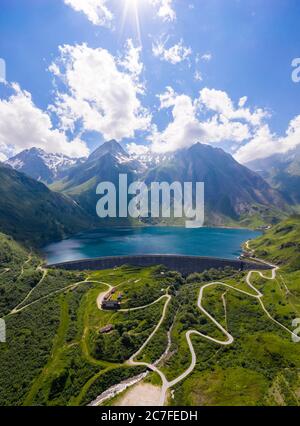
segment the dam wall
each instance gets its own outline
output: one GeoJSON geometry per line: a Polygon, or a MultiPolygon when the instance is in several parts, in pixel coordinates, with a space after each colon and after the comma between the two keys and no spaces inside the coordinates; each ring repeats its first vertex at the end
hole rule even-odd
{"type": "Polygon", "coordinates": [[[125,265],[129,265],[141,267],[146,267],[158,265],[163,265],[170,270],[177,271],[186,276],[192,273],[198,272],[199,273],[212,268],[216,269],[221,268],[230,267],[237,270],[248,270],[257,269],[255,270],[271,269],[271,266],[261,263],[248,260],[232,259],[226,259],[207,257],[192,256],[172,255],[132,255],[130,256],[102,257],[100,258],[88,259],[48,265],[51,268],[63,269],[72,271],[77,270],[83,271],[86,270],[91,270],[89,271],[111,269],[125,265]]]}

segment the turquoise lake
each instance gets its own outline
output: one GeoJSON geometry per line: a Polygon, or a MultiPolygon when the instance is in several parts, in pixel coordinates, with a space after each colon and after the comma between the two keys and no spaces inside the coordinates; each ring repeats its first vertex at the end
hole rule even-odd
{"type": "Polygon", "coordinates": [[[54,243],[44,248],[44,253],[49,264],[89,258],[94,258],[106,256],[120,256],[140,254],[175,254],[216,257],[231,259],[237,258],[241,253],[241,244],[262,234],[258,231],[254,231],[242,229],[205,228],[193,229],[189,229],[177,227],[145,227],[143,228],[122,228],[100,229],[82,233],[57,243],[54,243]]]}

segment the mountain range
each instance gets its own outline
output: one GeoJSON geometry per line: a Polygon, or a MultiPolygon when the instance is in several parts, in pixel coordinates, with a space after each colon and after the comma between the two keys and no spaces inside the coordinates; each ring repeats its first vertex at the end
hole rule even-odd
{"type": "MultiPolygon", "coordinates": [[[[172,153],[161,155],[149,153],[142,156],[130,156],[117,141],[109,141],[100,146],[84,161],[82,160],[68,169],[64,168],[63,177],[50,185],[51,190],[63,193],[71,197],[85,210],[91,215],[95,215],[95,208],[97,201],[96,188],[98,183],[102,181],[110,181],[117,184],[120,173],[127,173],[129,182],[136,179],[143,180],[148,184],[152,181],[183,182],[187,181],[196,182],[205,182],[206,218],[207,224],[217,225],[226,224],[241,220],[245,217],[277,214],[272,210],[285,210],[285,204],[283,197],[266,182],[261,176],[235,161],[232,156],[221,149],[198,143],[189,148],[183,149],[172,153]]],[[[26,168],[28,174],[34,175],[35,169],[31,170],[32,159],[27,152],[28,161],[23,163],[23,169],[26,168]]],[[[35,151],[31,157],[35,158],[35,151]]],[[[268,220],[274,220],[270,216],[268,220]]]]}
{"type": "MultiPolygon", "coordinates": [[[[281,192],[273,188],[261,175],[238,163],[232,156],[221,149],[198,143],[188,148],[162,155],[149,153],[142,156],[129,155],[117,141],[110,141],[101,145],[86,159],[73,159],[59,155],[47,154],[42,150],[33,148],[22,152],[8,161],[6,165],[1,166],[0,196],[0,212],[5,220],[1,220],[1,230],[15,236],[21,226],[26,238],[38,230],[46,235],[40,237],[40,241],[46,241],[51,234],[51,239],[57,239],[64,235],[93,226],[101,226],[110,225],[110,221],[99,219],[96,215],[96,205],[99,198],[96,193],[96,188],[99,182],[108,181],[118,184],[119,173],[127,173],[129,183],[134,180],[142,180],[149,184],[153,181],[180,182],[205,182],[205,201],[206,225],[239,225],[256,227],[276,222],[288,212],[287,199],[281,192]],[[24,230],[24,225],[28,220],[28,229],[24,230]],[[47,186],[37,180],[47,182],[47,186]]],[[[146,222],[152,224],[182,224],[173,220],[153,221],[147,219],[146,222]]],[[[132,225],[132,219],[124,219],[119,225],[132,225]]]]}
{"type": "Polygon", "coordinates": [[[49,184],[63,177],[65,172],[71,167],[84,162],[84,158],[77,159],[66,156],[62,154],[46,153],[44,150],[36,148],[32,148],[23,151],[6,161],[6,164],[18,171],[22,172],[39,181],[49,184]]]}

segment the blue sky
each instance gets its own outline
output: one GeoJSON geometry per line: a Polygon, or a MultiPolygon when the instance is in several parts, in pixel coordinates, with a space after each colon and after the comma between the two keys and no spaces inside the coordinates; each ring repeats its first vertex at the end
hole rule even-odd
{"type": "Polygon", "coordinates": [[[115,138],[136,153],[140,144],[157,151],[166,151],[188,146],[198,141],[220,147],[234,154],[239,161],[245,162],[270,155],[275,152],[284,153],[300,144],[300,84],[292,81],[292,60],[300,56],[300,1],[293,0],[88,0],[2,0],[0,16],[0,58],[5,59],[7,70],[6,85],[0,83],[0,150],[2,159],[34,144],[53,152],[58,151],[77,156],[83,155],[106,139],[115,138]],[[138,15],[140,35],[134,15],[138,15]],[[128,8],[127,17],[123,18],[126,4],[128,8]],[[70,46],[62,52],[58,46],[70,46]]]}

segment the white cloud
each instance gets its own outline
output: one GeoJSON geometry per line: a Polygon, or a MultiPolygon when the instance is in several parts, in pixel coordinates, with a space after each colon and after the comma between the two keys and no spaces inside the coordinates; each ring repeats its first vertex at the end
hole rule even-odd
{"type": "Polygon", "coordinates": [[[155,57],[157,57],[174,65],[178,63],[182,62],[188,58],[192,53],[191,48],[185,46],[182,39],[180,42],[169,48],[166,48],[165,42],[158,42],[152,46],[152,51],[155,57]]]}
{"type": "Polygon", "coordinates": [[[105,26],[109,27],[113,19],[113,15],[111,11],[106,7],[107,0],[64,0],[65,4],[71,6],[75,11],[84,13],[90,21],[95,25],[101,26],[105,26]]]}
{"type": "Polygon", "coordinates": [[[158,96],[160,101],[160,109],[172,108],[172,120],[163,131],[159,131],[155,128],[150,138],[152,145],[152,150],[160,152],[172,151],[181,148],[190,146],[199,141],[204,143],[208,143],[214,145],[222,145],[226,142],[230,143],[233,148],[248,140],[252,137],[254,131],[261,125],[263,118],[267,116],[266,112],[260,109],[256,109],[252,112],[247,108],[235,108],[233,102],[226,93],[212,89],[204,88],[199,93],[199,97],[195,99],[183,94],[181,95],[177,94],[171,87],[167,87],[166,92],[158,96]]]}
{"type": "Polygon", "coordinates": [[[212,54],[210,53],[205,53],[207,54],[203,54],[201,57],[201,58],[203,61],[207,61],[207,62],[211,61],[212,57],[212,54]]]}
{"type": "Polygon", "coordinates": [[[201,72],[198,70],[196,70],[194,74],[194,79],[197,81],[203,81],[203,78],[201,72]]]}
{"type": "Polygon", "coordinates": [[[232,101],[226,92],[218,90],[205,88],[200,92],[200,102],[208,109],[216,112],[222,115],[229,120],[245,120],[253,126],[257,126],[261,125],[262,121],[269,116],[269,113],[265,110],[258,108],[251,112],[249,108],[243,108],[248,98],[244,97],[239,100],[239,108],[235,109],[232,101]]]}
{"type": "Polygon", "coordinates": [[[241,108],[243,108],[247,102],[248,99],[247,96],[243,96],[245,97],[241,97],[239,101],[238,106],[241,108]]]}
{"type": "Polygon", "coordinates": [[[165,22],[171,22],[176,20],[176,13],[173,7],[173,0],[150,0],[153,5],[157,7],[157,15],[165,22]]]}
{"type": "Polygon", "coordinates": [[[236,152],[235,157],[239,162],[246,163],[258,159],[266,158],[275,154],[284,154],[300,145],[300,115],[298,115],[290,122],[287,130],[285,136],[280,137],[270,131],[269,125],[265,125],[259,128],[253,138],[236,152]]]}
{"type": "Polygon", "coordinates": [[[159,98],[160,102],[160,109],[170,108],[171,107],[175,105],[176,99],[178,95],[177,94],[171,86],[167,86],[165,92],[157,96],[159,98]]]}
{"type": "Polygon", "coordinates": [[[142,70],[142,65],[139,60],[139,54],[140,50],[134,47],[130,40],[127,44],[128,51],[123,59],[115,58],[107,50],[100,48],[89,48],[86,44],[71,46],[67,45],[60,47],[60,57],[56,64],[60,71],[59,76],[66,86],[66,92],[57,94],[57,99],[52,109],[59,117],[62,128],[72,130],[79,126],[82,132],[87,131],[95,131],[101,133],[106,140],[115,139],[119,141],[125,138],[134,137],[136,130],[147,130],[151,121],[151,116],[141,103],[140,97],[143,93],[143,87],[138,78],[142,70]]]}
{"type": "MultiPolygon", "coordinates": [[[[109,2],[109,0],[64,0],[65,4],[71,7],[78,12],[84,13],[89,20],[91,22],[95,25],[100,26],[111,27],[114,16],[112,12],[107,5],[109,2]]],[[[165,22],[172,22],[176,20],[176,13],[173,6],[173,0],[149,0],[150,4],[151,4],[156,8],[156,12],[157,16],[165,22]]],[[[124,2],[124,3],[131,0],[117,0],[124,2]]]]}
{"type": "Polygon", "coordinates": [[[135,47],[133,43],[132,39],[128,39],[126,43],[126,52],[124,58],[119,60],[119,64],[133,76],[136,78],[138,78],[142,72],[144,67],[142,62],[140,60],[140,56],[142,48],[140,47],[135,47]]]}
{"type": "Polygon", "coordinates": [[[148,147],[144,145],[140,145],[133,142],[128,144],[127,144],[126,148],[128,153],[131,155],[136,155],[138,156],[147,154],[149,151],[149,147],[148,147]]]}
{"type": "Polygon", "coordinates": [[[166,152],[190,146],[197,142],[219,146],[232,153],[239,162],[244,163],[257,159],[265,158],[275,154],[286,153],[300,145],[300,115],[296,116],[289,124],[287,131],[283,137],[279,136],[272,132],[266,121],[270,116],[269,112],[261,108],[251,109],[245,106],[248,100],[247,96],[241,97],[238,101],[236,106],[226,92],[213,89],[204,88],[199,92],[199,96],[193,99],[186,95],[176,93],[172,87],[167,87],[165,92],[158,96],[160,103],[160,109],[171,109],[172,118],[169,124],[160,132],[155,125],[149,139],[151,143],[151,149],[156,152],[166,152]]]}
{"type": "Polygon", "coordinates": [[[163,152],[172,151],[193,144],[199,137],[203,137],[204,133],[196,117],[196,108],[191,98],[185,95],[178,95],[170,88],[168,88],[167,92],[160,97],[161,103],[161,108],[167,108],[172,107],[172,113],[173,121],[168,125],[164,131],[160,132],[156,129],[151,136],[152,146],[152,150],[156,152],[163,152]]]}
{"type": "Polygon", "coordinates": [[[69,156],[76,157],[86,156],[89,151],[85,143],[78,139],[69,142],[64,132],[54,129],[49,115],[34,105],[31,96],[28,92],[21,90],[17,84],[13,84],[12,88],[14,92],[7,100],[0,100],[0,139],[1,159],[5,156],[11,155],[32,147],[43,148],[46,152],[61,153],[69,156]]]}
{"type": "Polygon", "coordinates": [[[197,64],[201,62],[201,61],[205,62],[209,62],[211,61],[213,56],[212,55],[210,52],[208,52],[204,54],[197,53],[195,56],[195,63],[197,64]]]}
{"type": "Polygon", "coordinates": [[[49,66],[48,70],[55,76],[59,76],[60,74],[60,70],[57,64],[53,63],[49,66]]]}

